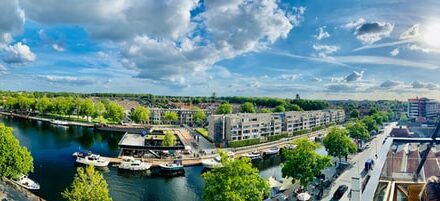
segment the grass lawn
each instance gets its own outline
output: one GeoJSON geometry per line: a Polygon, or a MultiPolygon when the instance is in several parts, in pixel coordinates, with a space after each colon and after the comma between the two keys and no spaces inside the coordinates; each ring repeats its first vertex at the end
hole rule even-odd
{"type": "Polygon", "coordinates": [[[196,131],[197,132],[205,137],[208,137],[208,131],[206,129],[202,128],[197,128],[196,131]]]}

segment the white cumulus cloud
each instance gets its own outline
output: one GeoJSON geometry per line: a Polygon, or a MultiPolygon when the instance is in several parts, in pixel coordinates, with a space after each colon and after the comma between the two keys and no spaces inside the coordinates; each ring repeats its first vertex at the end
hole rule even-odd
{"type": "Polygon", "coordinates": [[[17,0],[2,0],[0,8],[0,49],[3,45],[4,46],[12,41],[12,35],[21,33],[22,31],[25,19],[24,11],[20,8],[17,0]]]}
{"type": "Polygon", "coordinates": [[[394,48],[396,49],[393,49],[390,53],[391,56],[396,56],[400,53],[399,48],[394,48]]]}
{"type": "Polygon", "coordinates": [[[17,42],[17,43],[13,45],[8,45],[7,47],[3,48],[7,55],[3,59],[4,62],[9,63],[22,63],[35,61],[36,57],[36,56],[27,45],[20,43],[22,42],[17,42]]]}
{"type": "Polygon", "coordinates": [[[318,53],[318,56],[324,58],[328,56],[330,54],[332,54],[340,49],[339,48],[338,46],[327,45],[323,45],[315,44],[312,46],[314,50],[318,53]]]}

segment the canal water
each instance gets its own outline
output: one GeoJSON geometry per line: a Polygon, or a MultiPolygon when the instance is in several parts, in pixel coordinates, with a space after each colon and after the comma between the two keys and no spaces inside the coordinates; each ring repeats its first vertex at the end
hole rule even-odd
{"type": "MultiPolygon", "coordinates": [[[[90,128],[54,126],[46,123],[30,120],[23,120],[0,115],[0,122],[14,129],[14,135],[19,139],[20,143],[29,149],[34,159],[34,173],[30,174],[30,177],[40,183],[41,189],[35,193],[49,201],[55,201],[62,200],[60,193],[71,184],[75,173],[75,165],[72,153],[79,150],[88,150],[106,156],[116,156],[118,153],[118,143],[123,134],[119,133],[103,132],[96,131],[90,128]]],[[[125,172],[120,172],[115,168],[111,167],[102,173],[107,181],[111,195],[114,201],[176,201],[174,200],[185,201],[202,200],[203,190],[203,180],[201,176],[203,169],[201,166],[185,167],[185,176],[175,177],[165,177],[146,175],[136,175],[125,172]]],[[[281,168],[279,165],[282,160],[280,156],[274,156],[261,161],[255,165],[260,171],[261,176],[266,179],[271,176],[281,177],[281,168]]]]}

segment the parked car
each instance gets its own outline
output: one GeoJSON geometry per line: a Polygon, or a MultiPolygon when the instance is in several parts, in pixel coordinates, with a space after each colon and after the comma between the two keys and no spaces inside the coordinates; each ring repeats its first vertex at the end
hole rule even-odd
{"type": "Polygon", "coordinates": [[[348,186],[346,185],[340,185],[335,192],[333,196],[333,200],[334,199],[338,200],[342,198],[342,197],[348,189],[348,186]]]}

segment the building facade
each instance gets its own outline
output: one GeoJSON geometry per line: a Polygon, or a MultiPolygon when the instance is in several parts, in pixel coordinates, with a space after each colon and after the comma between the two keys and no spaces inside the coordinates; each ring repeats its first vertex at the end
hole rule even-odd
{"type": "MultiPolygon", "coordinates": [[[[194,120],[194,116],[197,112],[197,110],[183,109],[177,109],[157,108],[149,108],[150,112],[150,123],[153,124],[167,124],[182,125],[184,124],[189,125],[193,125],[195,124],[194,120]],[[170,112],[174,112],[177,114],[178,120],[171,122],[166,122],[163,117],[164,117],[165,112],[170,112]]],[[[208,116],[212,113],[209,111],[204,110],[206,116],[208,116]]]]}
{"type": "Polygon", "coordinates": [[[291,133],[295,131],[312,129],[314,127],[326,125],[332,123],[341,123],[345,121],[345,114],[343,110],[320,110],[316,111],[294,111],[282,113],[244,113],[221,115],[210,115],[208,118],[208,129],[210,137],[216,142],[233,141],[251,139],[262,138],[283,133],[291,133]]]}
{"type": "Polygon", "coordinates": [[[408,117],[419,122],[423,122],[433,118],[438,117],[440,110],[440,104],[439,102],[435,100],[422,97],[422,98],[417,97],[412,99],[408,99],[408,117]]]}

